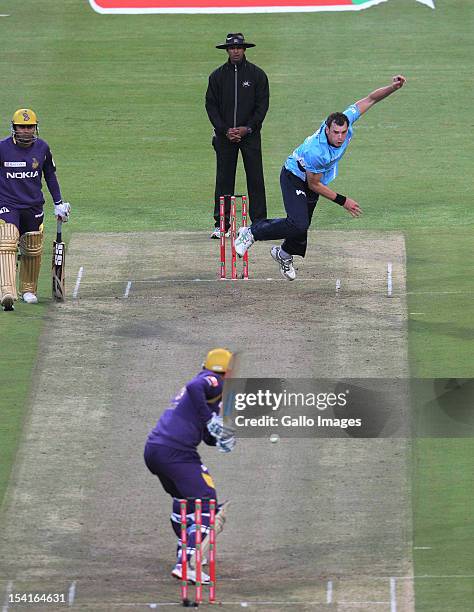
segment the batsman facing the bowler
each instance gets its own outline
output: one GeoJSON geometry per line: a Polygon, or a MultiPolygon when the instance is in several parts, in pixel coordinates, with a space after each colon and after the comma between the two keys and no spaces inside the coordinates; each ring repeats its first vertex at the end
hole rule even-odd
{"type": "MultiPolygon", "coordinates": [[[[218,500],[213,480],[207,468],[203,465],[196,448],[204,441],[208,446],[215,446],[223,453],[231,452],[236,444],[234,431],[224,425],[221,413],[224,381],[227,372],[231,370],[232,353],[226,349],[216,347],[207,354],[202,370],[178,392],[167,409],[163,413],[147,439],[144,454],[145,463],[151,473],[157,476],[166,492],[173,498],[171,518],[172,527],[178,539],[176,562],[171,575],[181,580],[182,576],[181,554],[182,550],[180,504],[181,499],[187,500],[187,560],[190,564],[186,574],[189,581],[196,582],[195,562],[196,540],[195,499],[202,499],[202,525],[203,541],[201,549],[203,556],[209,544],[209,500],[218,500]]],[[[215,533],[222,531],[227,503],[218,504],[215,520],[215,533]]],[[[203,572],[201,579],[203,584],[209,584],[210,577],[203,572]]]]}
{"type": "Polygon", "coordinates": [[[5,311],[12,311],[17,297],[16,274],[17,250],[19,245],[21,256],[19,279],[19,292],[24,303],[34,304],[38,302],[37,288],[43,245],[44,196],[42,190],[42,179],[43,175],[54,203],[54,213],[57,219],[66,222],[70,213],[70,204],[62,200],[60,188],[56,175],[56,168],[48,143],[38,137],[38,123],[36,113],[30,109],[22,108],[14,113],[11,123],[11,136],[0,142],[0,303],[5,311]]]}
{"type": "Polygon", "coordinates": [[[351,105],[342,113],[338,112],[330,114],[317,131],[309,137],[289,155],[281,171],[280,184],[287,218],[267,219],[254,223],[248,228],[243,227],[239,229],[235,245],[237,254],[242,257],[255,241],[285,239],[281,247],[274,246],[271,250],[271,256],[279,265],[282,276],[290,281],[296,279],[296,273],[293,263],[293,255],[305,256],[307,245],[307,233],[320,195],[343,206],[354,218],[363,213],[357,201],[331,190],[327,185],[337,177],[339,161],[345,153],[353,134],[353,124],[368,110],[375,104],[399,90],[406,83],[406,78],[400,74],[392,77],[391,84],[374,90],[364,98],[351,105]]]}

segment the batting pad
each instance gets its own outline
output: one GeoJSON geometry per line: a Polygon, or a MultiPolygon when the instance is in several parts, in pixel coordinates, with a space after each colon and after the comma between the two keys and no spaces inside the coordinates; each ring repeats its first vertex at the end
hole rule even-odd
{"type": "Polygon", "coordinates": [[[0,223],[0,298],[7,294],[11,295],[17,300],[16,281],[16,268],[17,248],[19,236],[19,230],[15,225],[8,223],[0,223]]]}
{"type": "Polygon", "coordinates": [[[38,231],[36,232],[27,232],[20,237],[20,250],[21,254],[20,277],[20,293],[30,292],[36,294],[37,292],[37,283],[40,270],[41,260],[43,245],[43,232],[38,231]]]}

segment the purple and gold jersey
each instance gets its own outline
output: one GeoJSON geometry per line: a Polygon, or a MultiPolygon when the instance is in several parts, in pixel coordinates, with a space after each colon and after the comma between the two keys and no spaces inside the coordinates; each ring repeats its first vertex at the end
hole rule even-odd
{"type": "Polygon", "coordinates": [[[219,414],[223,388],[223,377],[209,370],[203,370],[190,381],[171,401],[171,405],[165,410],[148,437],[147,442],[153,444],[158,444],[182,450],[195,450],[202,441],[209,445],[215,445],[216,439],[210,435],[206,427],[207,423],[212,417],[214,413],[219,414]]]}
{"type": "Polygon", "coordinates": [[[54,203],[58,203],[62,200],[59,185],[56,175],[56,169],[49,146],[44,140],[38,139],[29,147],[22,147],[14,143],[13,138],[10,137],[0,141],[0,207],[4,204],[17,208],[27,208],[44,204],[44,197],[42,191],[42,177],[44,177],[54,203]]]}

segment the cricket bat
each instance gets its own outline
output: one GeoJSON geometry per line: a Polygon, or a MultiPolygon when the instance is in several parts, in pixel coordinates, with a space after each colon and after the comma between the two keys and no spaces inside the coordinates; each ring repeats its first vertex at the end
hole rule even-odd
{"type": "Polygon", "coordinates": [[[239,369],[240,354],[238,352],[234,352],[225,376],[222,403],[222,410],[221,414],[223,418],[223,424],[227,427],[232,429],[234,413],[234,407],[236,391],[236,385],[233,381],[234,378],[238,377],[239,369]]]}
{"type": "Polygon", "coordinates": [[[57,230],[56,239],[53,243],[52,268],[52,296],[55,301],[64,301],[65,297],[65,245],[62,239],[62,220],[57,220],[57,230]]]}

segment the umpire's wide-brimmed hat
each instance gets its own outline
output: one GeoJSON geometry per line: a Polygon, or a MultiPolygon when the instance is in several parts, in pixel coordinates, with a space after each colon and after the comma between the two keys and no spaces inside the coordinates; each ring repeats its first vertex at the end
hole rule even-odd
{"type": "Polygon", "coordinates": [[[222,44],[216,46],[217,49],[227,49],[231,47],[237,46],[245,48],[255,47],[255,43],[246,42],[243,33],[229,33],[226,38],[226,42],[222,44]]]}

